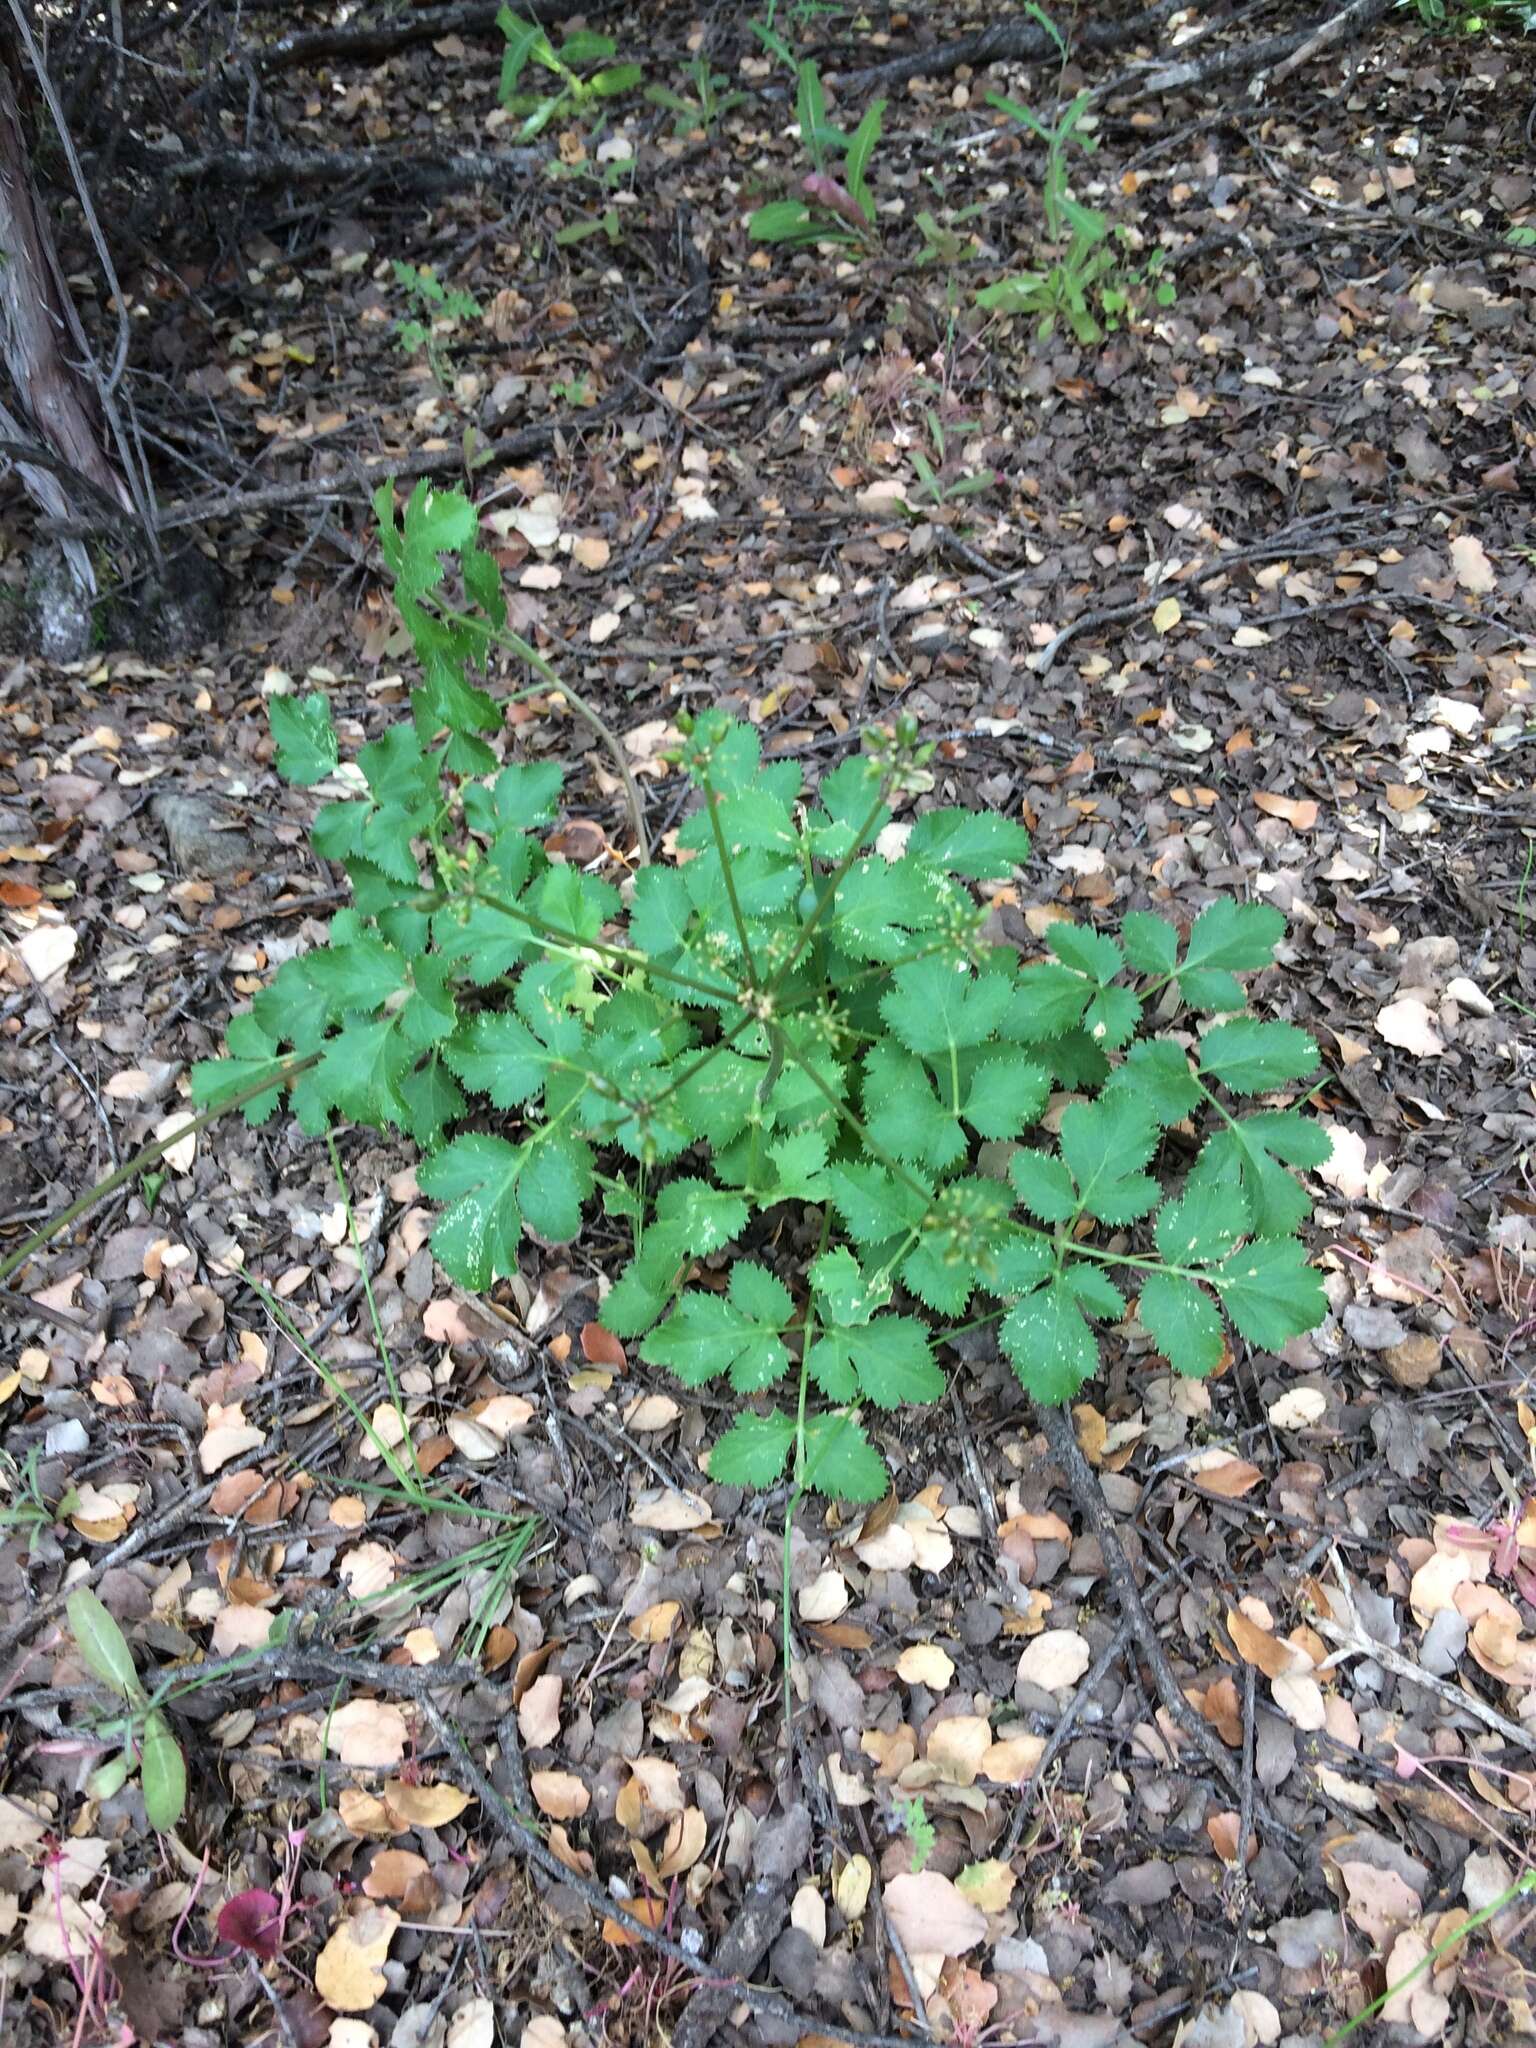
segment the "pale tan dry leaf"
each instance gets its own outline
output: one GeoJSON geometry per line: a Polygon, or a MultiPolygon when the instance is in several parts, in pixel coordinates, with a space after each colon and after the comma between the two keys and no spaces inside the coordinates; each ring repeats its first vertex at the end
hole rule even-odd
{"type": "Polygon", "coordinates": [[[1020,1678],[1047,1691],[1058,1691],[1075,1685],[1092,1663],[1092,1651],[1085,1638],[1074,1630],[1046,1630],[1028,1643],[1020,1658],[1017,1672],[1020,1678]]]}
{"type": "Polygon", "coordinates": [[[385,1787],[385,1799],[401,1830],[413,1826],[436,1829],[459,1817],[472,1802],[474,1796],[445,1781],[430,1785],[408,1783],[402,1780],[390,1780],[385,1787]]]}
{"type": "Polygon", "coordinates": [[[628,1625],[628,1631],[634,1641],[653,1644],[667,1641],[676,1629],[681,1613],[680,1603],[674,1599],[653,1604],[631,1619],[628,1625]]]}
{"type": "Polygon", "coordinates": [[[1385,1006],[1377,1015],[1376,1027],[1387,1043],[1416,1057],[1435,1057],[1445,1052],[1445,1043],[1440,1035],[1434,1014],[1421,998],[1405,997],[1385,1006]]]}
{"type": "Polygon", "coordinates": [[[630,1779],[619,1793],[615,1807],[615,1817],[628,1833],[637,1837],[650,1836],[663,1822],[684,1811],[686,1803],[677,1765],[666,1759],[655,1757],[640,1757],[633,1760],[630,1779]]]}
{"type": "Polygon", "coordinates": [[[642,1434],[658,1432],[667,1428],[677,1421],[681,1413],[680,1405],[670,1396],[663,1394],[652,1394],[637,1397],[624,1412],[625,1425],[632,1431],[642,1434]]]}
{"type": "Polygon", "coordinates": [[[978,1775],[990,1783],[1017,1784],[1030,1777],[1038,1764],[1046,1746],[1046,1738],[1029,1734],[1001,1738],[990,1745],[980,1764],[978,1775]]]}
{"type": "Polygon", "coordinates": [[[1277,1707],[1298,1727],[1306,1731],[1316,1731],[1326,1726],[1326,1708],[1321,1688],[1316,1679],[1304,1671],[1292,1670],[1270,1680],[1272,1697],[1277,1707]]]}
{"type": "Polygon", "coordinates": [[[1473,594],[1490,594],[1497,586],[1496,571],[1480,539],[1472,534],[1462,534],[1450,541],[1450,554],[1457,581],[1463,589],[1473,594]]]}
{"type": "Polygon", "coordinates": [[[802,1620],[814,1623],[835,1621],[846,1609],[849,1603],[847,1583],[840,1572],[829,1569],[820,1573],[815,1580],[801,1589],[797,1597],[797,1610],[802,1620]]]}
{"type": "Polygon", "coordinates": [[[1346,1914],[1374,1945],[1384,1945],[1397,1930],[1416,1922],[1421,1910],[1421,1899],[1398,1871],[1383,1869],[1363,1860],[1344,1860],[1336,1865],[1346,1892],[1346,1914]]]}
{"type": "Polygon", "coordinates": [[[861,1854],[855,1854],[844,1864],[834,1880],[833,1897],[839,1911],[849,1924],[856,1922],[863,1916],[871,1888],[873,1873],[869,1859],[861,1854]]]}
{"type": "Polygon", "coordinates": [[[203,1475],[212,1475],[232,1459],[265,1443],[266,1432],[260,1427],[247,1423],[240,1402],[225,1405],[211,1404],[208,1410],[208,1425],[199,1447],[199,1461],[203,1475]]]}
{"type": "Polygon", "coordinates": [[[1292,1671],[1298,1661],[1292,1648],[1240,1610],[1234,1608],[1227,1611],[1226,1624],[1234,1646],[1244,1662],[1255,1667],[1272,1680],[1292,1671]]]}
{"type": "Polygon", "coordinates": [[[709,1506],[699,1495],[672,1488],[643,1490],[637,1494],[629,1517],[635,1526],[670,1533],[683,1533],[700,1529],[710,1523],[712,1516],[709,1506]]]}
{"type": "Polygon", "coordinates": [[[316,1959],[314,1981],[319,1995],[333,2010],[345,2013],[368,2011],[376,2002],[388,1985],[382,1967],[401,1916],[389,1906],[373,1905],[338,1926],[316,1959]]]}
{"type": "Polygon", "coordinates": [[[535,1770],[529,1774],[529,1789],[540,1810],[552,1819],[563,1821],[580,1817],[586,1813],[590,1805],[590,1791],[580,1778],[571,1773],[551,1770],[535,1770]]]}
{"type": "Polygon", "coordinates": [[[980,1909],[965,1899],[951,1880],[932,1870],[899,1874],[884,1885],[883,1909],[909,1952],[950,1956],[961,1956],[985,1938],[988,1924],[980,1909]]]}
{"type": "Polygon", "coordinates": [[[1277,1429],[1296,1430],[1313,1427],[1324,1418],[1327,1407],[1326,1397],[1320,1389],[1301,1387],[1293,1389],[1276,1399],[1267,1410],[1268,1420],[1277,1429]]]}
{"type": "MultiPolygon", "coordinates": [[[[452,2016],[446,2031],[446,2048],[495,2048],[497,2034],[495,2009],[492,1999],[483,1995],[469,1998],[452,2016]]],[[[522,2039],[525,2044],[529,2036],[525,2027],[522,2039]]]]}
{"type": "Polygon", "coordinates": [[[695,1865],[703,1854],[707,1840],[708,1829],[704,1814],[697,1807],[689,1807],[669,1821],[661,1852],[656,1861],[657,1874],[664,1880],[680,1875],[695,1865]]]}
{"type": "Polygon", "coordinates": [[[897,1675],[904,1683],[923,1685],[934,1691],[943,1692],[954,1678],[955,1668],[953,1660],[936,1644],[918,1643],[904,1649],[896,1664],[897,1675]]]}
{"type": "Polygon", "coordinates": [[[338,1573],[354,1599],[364,1599],[382,1592],[394,1583],[397,1572],[397,1561],[393,1552],[381,1542],[367,1542],[355,1546],[345,1554],[338,1566],[338,1573]]]}
{"type": "Polygon", "coordinates": [[[790,1922],[810,1939],[817,1950],[825,1947],[827,1931],[826,1901],[816,1885],[808,1883],[800,1887],[791,1903],[790,1922]]]}
{"type": "Polygon", "coordinates": [[[925,1753],[925,1760],[941,1772],[945,1781],[955,1785],[967,1786],[973,1783],[984,1759],[993,1745],[992,1727],[984,1716],[952,1715],[934,1722],[930,1727],[925,1753]]]}
{"type": "Polygon", "coordinates": [[[346,1764],[367,1768],[390,1768],[402,1762],[409,1740],[409,1725],[402,1709],[389,1702],[361,1699],[346,1703],[329,1715],[325,1725],[326,1747],[346,1764]]]}
{"type": "Polygon", "coordinates": [[[533,1680],[524,1693],[518,1707],[518,1726],[525,1746],[536,1749],[551,1746],[559,1736],[563,1678],[557,1674],[545,1673],[533,1680]]]}
{"type": "Polygon", "coordinates": [[[1009,1864],[999,1859],[989,1859],[965,1866],[955,1880],[957,1889],[964,1899],[986,1914],[1002,1913],[1006,1910],[1017,1882],[1016,1874],[1009,1864]]]}

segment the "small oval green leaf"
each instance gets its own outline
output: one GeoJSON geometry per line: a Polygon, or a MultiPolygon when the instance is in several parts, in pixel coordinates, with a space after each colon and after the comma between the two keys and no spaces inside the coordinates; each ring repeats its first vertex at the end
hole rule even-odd
{"type": "Polygon", "coordinates": [[[151,1826],[159,1832],[169,1832],[179,1823],[185,1807],[187,1783],[185,1761],[179,1745],[163,1714],[155,1709],[146,1718],[141,1747],[141,1776],[146,1816],[151,1826]]]}
{"type": "Polygon", "coordinates": [[[121,1698],[130,1701],[143,1695],[129,1646],[119,1626],[95,1593],[86,1588],[77,1588],[66,1600],[66,1614],[80,1654],[90,1672],[121,1698]]]}

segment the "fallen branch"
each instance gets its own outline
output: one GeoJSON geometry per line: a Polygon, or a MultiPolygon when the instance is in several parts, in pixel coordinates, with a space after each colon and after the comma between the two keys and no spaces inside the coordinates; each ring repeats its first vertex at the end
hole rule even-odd
{"type": "MultiPolygon", "coordinates": [[[[262,76],[281,69],[329,60],[364,61],[390,56],[404,49],[451,35],[492,35],[496,30],[502,0],[460,0],[460,4],[402,9],[374,22],[290,33],[252,54],[256,69],[262,76]]],[[[578,14],[589,16],[603,11],[598,0],[521,0],[516,11],[526,18],[545,24],[555,24],[578,14]]]]}
{"type": "MultiPolygon", "coordinates": [[[[952,73],[962,65],[977,68],[999,62],[1060,61],[1060,43],[1035,21],[1014,19],[991,23],[988,27],[854,72],[838,74],[835,81],[840,92],[847,93],[886,89],[920,77],[936,77],[952,73]]],[[[1177,0],[1160,0],[1126,22],[1090,21],[1070,39],[1073,52],[1117,49],[1153,33],[1174,10],[1177,0]]]]}
{"type": "Polygon", "coordinates": [[[1323,24],[1291,55],[1282,61],[1264,82],[1266,86],[1279,84],[1323,51],[1353,35],[1383,14],[1386,6],[1375,0],[1351,0],[1351,4],[1323,24]]]}
{"type": "MultiPolygon", "coordinates": [[[[368,501],[380,481],[462,473],[467,463],[463,446],[457,444],[411,456],[386,457],[355,464],[348,474],[276,484],[245,492],[234,491],[197,498],[166,512],[159,521],[162,530],[257,514],[325,500],[368,501]]],[[[675,311],[628,372],[635,382],[646,384],[705,330],[710,313],[710,274],[706,261],[693,242],[686,213],[678,221],[688,278],[687,288],[675,311]]],[[[591,408],[564,410],[549,419],[490,441],[472,452],[474,467],[521,460],[549,449],[560,434],[579,434],[612,417],[632,402],[627,380],[616,376],[614,391],[591,408]]]]}
{"type": "Polygon", "coordinates": [[[1304,52],[1358,33],[1385,14],[1392,0],[1355,0],[1340,13],[1309,22],[1301,27],[1254,41],[1234,40],[1210,51],[1160,68],[1135,72],[1106,88],[1104,97],[1139,99],[1201,87],[1219,78],[1237,74],[1263,74],[1295,57],[1297,63],[1307,61],[1304,52]]]}
{"type": "Polygon", "coordinates": [[[328,183],[339,185],[356,180],[387,184],[403,192],[429,194],[479,185],[494,190],[523,183],[545,160],[545,153],[533,149],[502,152],[462,151],[431,157],[405,156],[392,147],[364,149],[306,149],[277,145],[266,149],[233,148],[165,162],[162,175],[168,184],[234,187],[328,183]]]}
{"type": "Polygon", "coordinates": [[[1187,1699],[1177,1681],[1151,1615],[1143,1601],[1103,1491],[1077,1440],[1072,1415],[1064,1405],[1039,1405],[1037,1411],[1054,1460],[1063,1473],[1075,1503],[1098,1540],[1106,1575],[1124,1618],[1149,1667],[1158,1698],[1180,1730],[1205,1757],[1235,1796],[1242,1795],[1241,1771],[1209,1724],[1187,1699]]]}

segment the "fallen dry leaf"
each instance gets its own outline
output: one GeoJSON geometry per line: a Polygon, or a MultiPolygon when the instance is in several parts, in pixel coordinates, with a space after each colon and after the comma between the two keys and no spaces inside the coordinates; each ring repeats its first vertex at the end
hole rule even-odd
{"type": "Polygon", "coordinates": [[[314,1981],[321,1998],[335,2011],[346,2013],[369,2011],[388,1985],[382,1967],[401,1917],[392,1907],[375,1905],[338,1925],[315,1961],[314,1981]]]}
{"type": "Polygon", "coordinates": [[[936,1871],[900,1873],[886,1884],[883,1894],[883,1909],[909,1952],[960,1956],[985,1938],[988,1927],[984,1913],[962,1895],[953,1882],[936,1871]]]}

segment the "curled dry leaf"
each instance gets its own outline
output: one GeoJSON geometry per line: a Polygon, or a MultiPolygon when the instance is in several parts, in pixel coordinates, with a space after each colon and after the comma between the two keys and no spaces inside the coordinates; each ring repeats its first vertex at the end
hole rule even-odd
{"type": "Polygon", "coordinates": [[[845,1920],[851,1924],[862,1917],[869,1897],[873,1873],[869,1858],[857,1853],[848,1859],[834,1879],[833,1895],[835,1904],[845,1920]]]}
{"type": "Polygon", "coordinates": [[[1016,1874],[1008,1863],[996,1858],[970,1864],[961,1870],[955,1882],[962,1897],[986,1914],[999,1913],[1006,1911],[1017,1882],[1016,1874]]]}
{"type": "Polygon", "coordinates": [[[925,1752],[926,1762],[939,1770],[947,1783],[963,1786],[972,1784],[993,1745],[991,1725],[984,1717],[972,1715],[952,1715],[936,1721],[930,1728],[925,1752]]]}
{"type": "Polygon", "coordinates": [[[633,1761],[631,1778],[619,1793],[615,1807],[615,1817],[628,1834],[638,1837],[649,1836],[665,1821],[684,1812],[685,1804],[678,1767],[667,1759],[641,1756],[633,1761]]]}
{"type": "Polygon", "coordinates": [[[208,1426],[199,1448],[199,1462],[204,1475],[212,1475],[232,1459],[261,1446],[265,1441],[266,1431],[246,1421],[241,1405],[237,1402],[225,1405],[213,1404],[208,1409],[208,1426]]]}
{"type": "Polygon", "coordinates": [[[1293,1670],[1271,1679],[1271,1693],[1277,1707],[1298,1727],[1306,1731],[1318,1731],[1327,1723],[1326,1706],[1321,1688],[1316,1679],[1304,1671],[1293,1670]]]}

